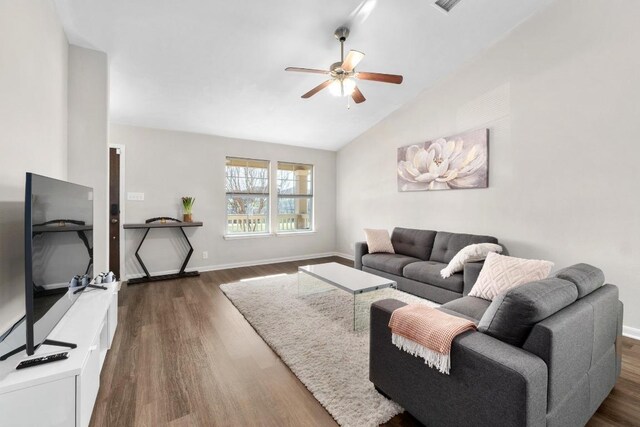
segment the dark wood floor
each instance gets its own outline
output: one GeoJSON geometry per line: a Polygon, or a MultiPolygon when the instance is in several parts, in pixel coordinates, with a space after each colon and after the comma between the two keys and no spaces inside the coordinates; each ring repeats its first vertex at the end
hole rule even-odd
{"type": "MultiPolygon", "coordinates": [[[[252,328],[219,289],[219,285],[247,278],[283,273],[294,273],[300,265],[334,261],[351,264],[342,258],[320,259],[207,272],[195,278],[122,287],[119,304],[119,323],[112,349],[108,354],[101,376],[101,386],[90,426],[254,426],[336,426],[335,421],[252,328]]],[[[626,339],[623,345],[623,372],[614,390],[591,421],[588,426],[640,426],[640,342],[626,339]]],[[[420,426],[409,414],[402,414],[389,421],[388,426],[420,426]]]]}

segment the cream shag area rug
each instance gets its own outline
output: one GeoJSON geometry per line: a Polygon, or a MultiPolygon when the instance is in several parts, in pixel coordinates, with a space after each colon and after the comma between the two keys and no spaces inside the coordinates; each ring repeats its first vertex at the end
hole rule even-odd
{"type": "MultiPolygon", "coordinates": [[[[220,285],[222,290],[270,347],[274,350],[341,426],[378,426],[404,411],[399,405],[379,394],[369,380],[369,330],[353,332],[353,295],[337,289],[321,293],[298,296],[298,274],[293,274],[220,285]]],[[[361,295],[372,301],[389,298],[394,298],[408,303],[419,302],[432,306],[437,304],[394,289],[384,289],[361,295]]]]}

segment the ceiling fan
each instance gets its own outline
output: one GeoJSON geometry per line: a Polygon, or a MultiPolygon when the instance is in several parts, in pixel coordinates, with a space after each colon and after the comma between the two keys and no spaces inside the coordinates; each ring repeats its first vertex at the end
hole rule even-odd
{"type": "Polygon", "coordinates": [[[309,98],[328,86],[331,93],[336,96],[350,97],[358,104],[367,100],[357,86],[357,80],[366,80],[387,83],[400,84],[403,80],[402,75],[397,75],[355,71],[356,67],[364,57],[364,53],[354,50],[350,50],[346,57],[344,55],[344,44],[349,34],[349,28],[345,27],[339,27],[334,34],[340,43],[341,60],[331,65],[329,70],[324,70],[294,67],[287,67],[285,71],[301,72],[327,75],[330,78],[301,96],[305,99],[309,98]]]}

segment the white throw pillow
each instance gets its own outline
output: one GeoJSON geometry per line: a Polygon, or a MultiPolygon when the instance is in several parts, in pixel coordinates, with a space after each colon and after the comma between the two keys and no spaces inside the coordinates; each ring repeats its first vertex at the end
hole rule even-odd
{"type": "Polygon", "coordinates": [[[469,262],[475,262],[484,260],[490,252],[501,253],[503,248],[500,245],[491,243],[480,243],[466,246],[456,254],[445,268],[441,270],[441,277],[446,278],[457,272],[463,271],[464,263],[469,262]]]}
{"type": "Polygon", "coordinates": [[[493,300],[498,295],[510,289],[522,284],[547,278],[554,264],[549,261],[524,259],[500,255],[492,252],[487,255],[484,265],[469,295],[489,300],[493,300]]]}
{"type": "Polygon", "coordinates": [[[383,229],[364,229],[367,244],[369,253],[395,253],[388,231],[383,229]]]}

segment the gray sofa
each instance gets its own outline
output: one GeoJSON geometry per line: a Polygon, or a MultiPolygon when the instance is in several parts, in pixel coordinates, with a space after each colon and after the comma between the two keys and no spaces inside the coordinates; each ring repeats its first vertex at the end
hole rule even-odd
{"type": "Polygon", "coordinates": [[[482,243],[498,243],[496,237],[427,230],[412,229],[396,227],[392,232],[391,239],[395,254],[381,253],[369,254],[367,242],[356,242],[355,247],[355,268],[397,281],[398,289],[439,303],[445,303],[459,298],[468,293],[475,282],[484,263],[466,263],[463,271],[445,279],[441,277],[440,272],[462,248],[471,244],[482,243]]]}
{"type": "Polygon", "coordinates": [[[443,305],[441,310],[470,319],[478,324],[478,330],[464,333],[455,338],[452,345],[450,375],[444,375],[426,365],[423,360],[400,350],[392,344],[389,323],[391,312],[405,304],[396,300],[384,300],[374,303],[371,308],[370,379],[378,390],[401,405],[426,426],[582,426],[587,422],[614,386],[621,369],[621,356],[617,344],[621,335],[623,307],[618,298],[618,287],[604,283],[604,275],[599,269],[585,264],[579,264],[560,271],[551,278],[519,286],[495,298],[492,302],[467,296],[443,305]]]}

